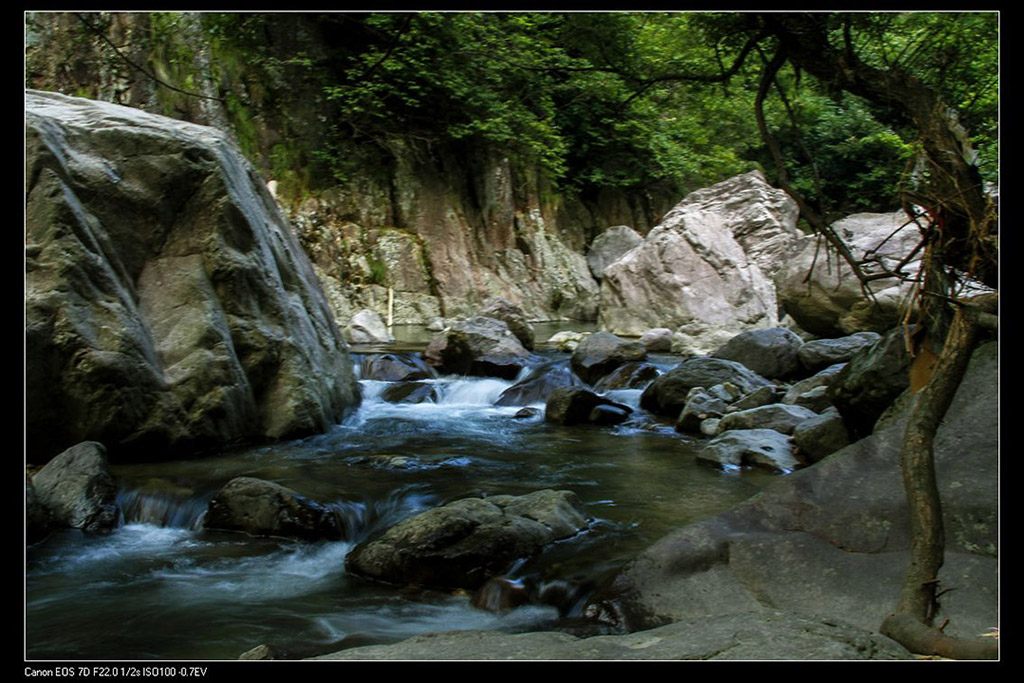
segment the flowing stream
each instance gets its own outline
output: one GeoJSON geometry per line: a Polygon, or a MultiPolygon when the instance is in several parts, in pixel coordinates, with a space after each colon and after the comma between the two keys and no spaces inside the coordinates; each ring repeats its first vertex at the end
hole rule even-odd
{"type": "MultiPolygon", "coordinates": [[[[192,460],[115,466],[124,523],[110,535],[88,536],[65,530],[26,550],[26,654],[29,659],[112,660],[234,659],[256,645],[267,644],[293,658],[365,644],[393,642],[426,632],[460,629],[520,631],[563,628],[578,622],[588,593],[637,552],[674,528],[727,509],[755,494],[774,477],[762,472],[725,472],[699,464],[692,455],[694,443],[638,411],[634,420],[616,427],[561,427],[544,422],[543,413],[517,418],[520,407],[497,407],[494,402],[511,381],[480,378],[443,377],[436,380],[437,402],[392,405],[380,399],[381,382],[362,380],[364,400],[360,410],[324,435],[192,460]],[[509,578],[560,589],[572,597],[558,606],[534,603],[499,612],[474,607],[471,595],[375,585],[345,574],[344,557],[355,544],[396,521],[451,500],[469,496],[525,493],[546,488],[574,490],[594,520],[589,530],[511,568],[509,578]],[[299,542],[201,530],[200,521],[209,500],[231,478],[244,475],[275,481],[336,509],[346,528],[345,542],[299,542]]],[[[615,392],[614,399],[637,406],[640,390],[615,392]]],[[[661,356],[654,360],[666,370],[679,360],[661,356]]],[[[567,358],[566,354],[543,352],[551,358],[567,358]]]]}

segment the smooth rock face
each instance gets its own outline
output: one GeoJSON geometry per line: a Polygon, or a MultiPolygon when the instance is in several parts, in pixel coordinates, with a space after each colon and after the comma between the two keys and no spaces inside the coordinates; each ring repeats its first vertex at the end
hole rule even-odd
{"type": "Polygon", "coordinates": [[[118,524],[117,486],[108,466],[106,450],[100,443],[86,442],[71,447],[54,458],[33,476],[31,484],[34,494],[34,502],[46,510],[46,515],[30,506],[34,513],[46,517],[46,522],[55,526],[75,528],[88,532],[107,532],[118,524]]]}
{"type": "Polygon", "coordinates": [[[208,529],[235,531],[261,536],[274,536],[312,540],[339,540],[342,534],[337,518],[331,509],[307,499],[296,492],[278,484],[249,477],[238,477],[227,483],[210,502],[203,524],[208,529]]]}
{"type": "Polygon", "coordinates": [[[607,660],[694,661],[717,660],[910,660],[914,657],[895,642],[876,633],[831,619],[818,619],[777,611],[765,611],[701,617],[673,623],[634,633],[581,638],[562,632],[536,632],[512,634],[495,631],[454,631],[417,636],[395,644],[357,647],[313,658],[319,660],[571,660],[584,661],[607,660]]]}
{"type": "Polygon", "coordinates": [[[348,571],[368,579],[403,585],[411,584],[443,588],[478,588],[492,577],[506,570],[514,560],[531,555],[550,542],[572,536],[587,527],[587,516],[582,504],[573,492],[544,490],[521,496],[500,495],[483,498],[467,498],[421,513],[390,528],[378,537],[357,546],[346,556],[345,565],[348,571]]]}
{"type": "Polygon", "coordinates": [[[676,331],[672,349],[694,354],[710,353],[734,336],[746,329],[778,326],[777,304],[772,275],[788,255],[802,245],[804,239],[796,227],[796,204],[782,191],[770,187],[760,172],[752,172],[687,195],[644,239],[642,243],[605,268],[601,286],[600,320],[604,328],[619,335],[638,336],[650,328],[667,327],[676,331]]]}
{"type": "MultiPolygon", "coordinates": [[[[904,312],[900,308],[907,304],[912,285],[899,283],[895,278],[884,278],[868,283],[874,298],[867,297],[849,266],[830,249],[826,258],[824,246],[820,250],[812,240],[800,253],[786,260],[784,270],[779,273],[778,297],[783,308],[805,331],[824,337],[837,337],[863,331],[882,333],[896,325],[904,312]]],[[[916,247],[920,239],[920,232],[903,211],[882,214],[870,213],[853,214],[836,222],[831,226],[849,247],[855,258],[862,259],[869,253],[881,259],[889,267],[893,267],[916,247]]],[[[904,269],[908,276],[915,276],[920,266],[919,260],[914,259],[904,269]]]]}
{"type": "Polygon", "coordinates": [[[591,244],[586,255],[587,263],[592,273],[598,281],[602,278],[606,267],[643,242],[643,237],[629,226],[611,226],[596,237],[591,244]]]}
{"type": "Polygon", "coordinates": [[[114,454],[156,455],[178,448],[211,448],[246,440],[282,438],[317,432],[335,423],[360,400],[345,345],[311,267],[265,186],[230,142],[218,131],[114,105],[47,93],[26,93],[26,384],[27,444],[29,461],[46,461],[62,449],[87,439],[102,442],[114,454]]]}

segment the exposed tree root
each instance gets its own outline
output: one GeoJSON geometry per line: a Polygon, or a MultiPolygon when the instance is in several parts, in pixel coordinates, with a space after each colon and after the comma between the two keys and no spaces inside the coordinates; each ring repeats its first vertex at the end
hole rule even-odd
{"type": "Polygon", "coordinates": [[[964,639],[954,638],[946,635],[938,628],[927,626],[910,615],[891,614],[883,622],[880,629],[882,634],[896,641],[914,653],[960,660],[985,660],[998,659],[999,653],[998,640],[994,638],[982,640],[964,639]]]}

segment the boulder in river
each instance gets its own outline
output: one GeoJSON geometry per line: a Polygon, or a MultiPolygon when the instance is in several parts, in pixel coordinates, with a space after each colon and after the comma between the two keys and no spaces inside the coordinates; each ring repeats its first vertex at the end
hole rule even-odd
{"type": "Polygon", "coordinates": [[[503,298],[496,297],[487,301],[478,314],[484,317],[496,319],[506,323],[509,329],[519,340],[527,350],[533,350],[535,343],[534,331],[523,308],[503,298]]]}
{"type": "Polygon", "coordinates": [[[800,337],[790,330],[782,328],[748,330],[741,332],[715,351],[712,356],[738,362],[766,379],[787,379],[797,374],[802,369],[799,358],[799,351],[804,343],[800,337]]]}
{"type": "Polygon", "coordinates": [[[613,424],[622,422],[632,413],[632,409],[599,395],[584,387],[561,387],[556,389],[549,395],[545,409],[545,419],[550,422],[566,425],[591,423],[602,424],[613,424]]]}
{"type": "Polygon", "coordinates": [[[832,365],[848,362],[856,351],[879,340],[880,334],[873,332],[857,332],[853,334],[837,338],[811,340],[802,345],[798,352],[799,359],[804,368],[809,372],[816,373],[832,365]]]}
{"type": "Polygon", "coordinates": [[[455,322],[431,340],[423,353],[424,360],[438,372],[444,374],[481,376],[514,379],[533,357],[513,333],[505,322],[491,318],[477,316],[467,320],[455,322]]]}
{"type": "Polygon", "coordinates": [[[572,370],[585,382],[591,385],[625,363],[645,360],[647,356],[647,349],[637,341],[624,339],[609,332],[596,332],[589,335],[578,344],[571,357],[572,370]]]}
{"type": "Polygon", "coordinates": [[[83,442],[68,449],[51,460],[32,477],[31,486],[33,490],[35,503],[46,510],[47,523],[59,527],[74,528],[93,533],[109,532],[118,525],[117,492],[116,482],[109,468],[106,450],[103,445],[95,442],[83,442]]]}
{"type": "Polygon", "coordinates": [[[397,381],[409,381],[435,378],[437,373],[416,354],[394,353],[385,353],[383,354],[365,354],[360,364],[360,378],[366,380],[397,381]]]}
{"type": "Polygon", "coordinates": [[[720,428],[718,435],[702,447],[697,454],[698,459],[729,467],[757,466],[786,474],[800,465],[794,453],[789,437],[775,430],[766,428],[755,429],[733,429],[723,433],[720,428]]]}
{"type": "Polygon", "coordinates": [[[250,477],[238,477],[228,482],[211,500],[202,525],[208,529],[244,532],[255,536],[268,536],[314,540],[338,540],[343,536],[336,513],[329,507],[313,501],[282,485],[250,477]]]}
{"type": "Polygon", "coordinates": [[[719,384],[730,383],[745,393],[763,386],[771,386],[771,382],[750,370],[741,364],[734,361],[709,357],[697,357],[686,360],[655,379],[642,393],[640,405],[644,409],[657,414],[677,418],[687,403],[690,390],[696,387],[709,388],[719,384]]]}
{"type": "Polygon", "coordinates": [[[432,587],[477,589],[493,577],[501,575],[515,560],[531,556],[549,543],[574,536],[588,527],[587,511],[576,495],[570,491],[541,490],[521,496],[499,495],[482,498],[465,498],[427,511],[396,524],[377,537],[358,545],[346,556],[345,565],[349,572],[368,579],[394,584],[432,587]]]}
{"type": "Polygon", "coordinates": [[[583,382],[573,373],[568,361],[551,361],[540,365],[532,367],[526,376],[502,392],[495,404],[499,406],[527,406],[538,403],[545,403],[554,390],[561,387],[583,387],[583,382]]]}
{"type": "Polygon", "coordinates": [[[41,463],[82,440],[102,442],[113,458],[123,453],[153,458],[184,450],[194,452],[249,441],[286,438],[324,431],[360,403],[360,396],[344,341],[310,263],[262,179],[226,135],[217,130],[117,105],[31,90],[25,94],[26,152],[25,298],[26,444],[28,461],[41,463]]]}

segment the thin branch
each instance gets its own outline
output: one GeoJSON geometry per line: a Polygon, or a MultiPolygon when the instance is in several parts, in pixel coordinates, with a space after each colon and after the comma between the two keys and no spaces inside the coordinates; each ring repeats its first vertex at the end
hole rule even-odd
{"type": "Polygon", "coordinates": [[[188,96],[221,102],[226,101],[222,98],[184,90],[168,83],[162,80],[146,69],[139,65],[122,53],[118,47],[101,31],[88,22],[82,14],[75,12],[74,15],[87,29],[94,33],[106,43],[115,53],[120,58],[133,68],[139,71],[147,77],[161,86],[188,96]]]}

